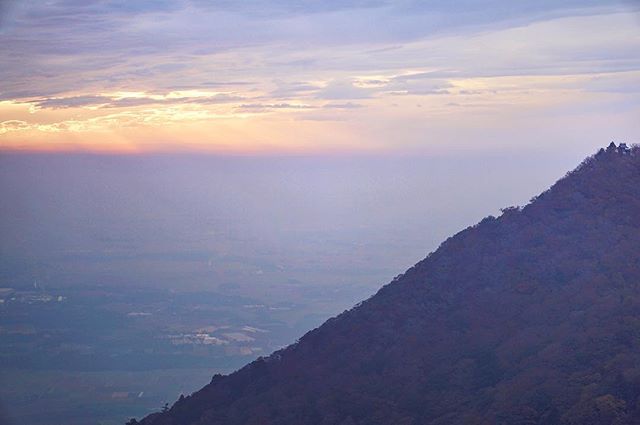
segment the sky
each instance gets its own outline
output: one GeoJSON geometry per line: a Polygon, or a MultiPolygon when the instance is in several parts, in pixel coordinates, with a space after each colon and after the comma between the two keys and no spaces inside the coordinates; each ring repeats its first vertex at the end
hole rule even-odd
{"type": "Polygon", "coordinates": [[[341,153],[539,151],[561,148],[587,154],[612,140],[637,143],[640,132],[640,4],[637,0],[604,1],[582,0],[462,1],[364,0],[128,1],[106,0],[1,1],[0,13],[0,151],[49,151],[139,153],[149,152],[278,153],[341,153]]]}

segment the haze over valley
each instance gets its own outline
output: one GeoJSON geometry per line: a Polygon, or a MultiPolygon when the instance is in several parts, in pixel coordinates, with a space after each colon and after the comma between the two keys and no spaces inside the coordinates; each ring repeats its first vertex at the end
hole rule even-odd
{"type": "Polygon", "coordinates": [[[1,397],[17,423],[47,424],[53,409],[68,423],[86,423],[89,417],[116,424],[130,416],[141,416],[202,386],[213,373],[228,372],[297,340],[302,334],[367,297],[438,245],[446,236],[487,215],[501,213],[497,207],[524,203],[576,159],[569,152],[548,162],[524,153],[513,162],[504,161],[505,152],[482,157],[457,155],[445,157],[250,157],[183,156],[7,155],[0,158],[0,191],[5,202],[0,206],[2,287],[0,294],[2,379],[17,384],[3,387],[1,397]]]}

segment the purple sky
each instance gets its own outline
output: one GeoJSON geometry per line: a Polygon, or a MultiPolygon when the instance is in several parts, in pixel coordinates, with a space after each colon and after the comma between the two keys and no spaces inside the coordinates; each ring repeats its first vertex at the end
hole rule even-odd
{"type": "Polygon", "coordinates": [[[548,151],[558,147],[586,154],[611,140],[635,142],[640,129],[640,3],[633,1],[365,1],[108,1],[104,0],[8,1],[0,3],[0,149],[142,152],[153,151],[203,151],[241,153],[396,152],[491,151],[509,149],[548,151]]]}

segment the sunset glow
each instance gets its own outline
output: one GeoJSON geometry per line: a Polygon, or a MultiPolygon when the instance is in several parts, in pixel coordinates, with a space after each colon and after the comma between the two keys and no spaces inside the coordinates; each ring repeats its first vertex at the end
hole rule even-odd
{"type": "Polygon", "coordinates": [[[0,149],[7,150],[142,152],[152,151],[265,152],[298,152],[440,150],[446,145],[508,147],[530,147],[577,142],[598,146],[605,138],[633,139],[640,129],[640,102],[635,87],[640,87],[640,20],[634,3],[614,2],[576,7],[570,3],[527,15],[522,11],[512,11],[490,23],[480,6],[469,7],[464,16],[455,16],[456,10],[381,3],[304,9],[283,7],[271,15],[260,13],[269,3],[255,2],[250,12],[241,6],[210,6],[194,2],[176,2],[161,6],[143,1],[132,11],[95,1],[74,7],[15,1],[2,9],[0,91],[0,149]],[[452,31],[438,24],[444,13],[450,13],[452,31]],[[414,13],[433,25],[416,25],[414,13]],[[384,31],[373,24],[393,20],[384,31]],[[232,30],[241,21],[244,32],[232,30]],[[331,33],[340,33],[340,43],[331,33]]]}

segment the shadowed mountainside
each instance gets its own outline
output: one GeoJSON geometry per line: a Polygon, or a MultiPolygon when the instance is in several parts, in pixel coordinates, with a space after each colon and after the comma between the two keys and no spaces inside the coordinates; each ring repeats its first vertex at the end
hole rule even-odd
{"type": "Polygon", "coordinates": [[[303,336],[296,344],[257,360],[229,376],[215,375],[209,385],[188,397],[181,397],[167,412],[152,414],[141,421],[145,425],[210,425],[261,424],[265,425],[444,424],[640,424],[640,148],[612,145],[594,155],[523,208],[507,208],[499,218],[489,217],[446,240],[439,248],[367,300],[303,336]]]}

